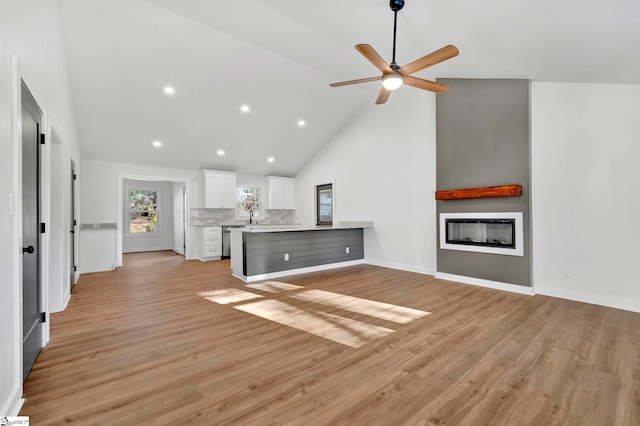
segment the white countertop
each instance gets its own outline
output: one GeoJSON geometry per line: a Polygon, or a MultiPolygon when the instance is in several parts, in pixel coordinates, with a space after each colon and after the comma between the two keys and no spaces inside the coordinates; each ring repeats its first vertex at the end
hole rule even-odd
{"type": "Polygon", "coordinates": [[[346,229],[369,228],[373,228],[373,222],[341,222],[337,225],[331,226],[313,226],[291,225],[248,225],[243,228],[231,228],[230,232],[247,232],[256,233],[279,232],[302,231],[311,231],[334,230],[346,229]]]}
{"type": "Polygon", "coordinates": [[[239,222],[237,221],[233,222],[227,221],[222,222],[218,222],[198,223],[190,225],[193,227],[210,227],[227,226],[231,227],[231,226],[235,227],[242,226],[259,226],[263,227],[272,226],[289,226],[287,227],[299,226],[299,224],[293,224],[271,223],[259,223],[250,225],[246,222],[239,222]]]}

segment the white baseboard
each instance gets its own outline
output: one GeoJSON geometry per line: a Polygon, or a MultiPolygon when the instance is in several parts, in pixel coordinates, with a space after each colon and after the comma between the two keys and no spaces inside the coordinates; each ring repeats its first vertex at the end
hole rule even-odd
{"type": "Polygon", "coordinates": [[[580,302],[629,311],[640,313],[640,302],[631,300],[614,297],[608,295],[583,292],[556,288],[546,286],[536,285],[535,290],[536,294],[560,298],[580,302]]]}
{"type": "Polygon", "coordinates": [[[63,308],[62,311],[66,310],[66,309],[71,298],[71,293],[68,293],[66,296],[65,300],[63,304],[63,308]]]}
{"type": "Polygon", "coordinates": [[[202,262],[214,261],[218,261],[221,260],[221,256],[207,257],[200,257],[200,256],[196,259],[202,262]]]}
{"type": "Polygon", "coordinates": [[[45,348],[47,344],[50,339],[50,313],[46,313],[45,316],[45,321],[40,324],[41,328],[41,334],[42,338],[41,343],[41,348],[45,348]]]}
{"type": "Polygon", "coordinates": [[[534,295],[535,293],[533,288],[524,286],[507,283],[505,283],[488,280],[445,273],[436,272],[435,277],[439,279],[447,280],[456,282],[484,287],[516,293],[528,295],[534,295]]]}
{"type": "Polygon", "coordinates": [[[22,397],[22,386],[16,386],[12,392],[9,398],[0,408],[0,415],[5,416],[18,416],[19,413],[25,401],[22,397]]]}
{"type": "Polygon", "coordinates": [[[371,265],[410,272],[429,275],[434,275],[435,271],[433,268],[423,267],[413,265],[409,265],[391,262],[373,259],[365,259],[365,263],[371,265]]]}
{"type": "Polygon", "coordinates": [[[130,249],[124,250],[123,248],[123,254],[130,253],[139,253],[143,252],[160,251],[167,251],[171,250],[172,251],[176,251],[171,247],[150,247],[146,248],[130,249]]]}
{"type": "Polygon", "coordinates": [[[336,263],[315,266],[275,272],[247,277],[246,276],[233,274],[233,276],[242,280],[248,283],[259,281],[272,279],[301,274],[321,271],[345,267],[357,265],[366,263],[363,258],[358,260],[348,261],[336,263]]]}

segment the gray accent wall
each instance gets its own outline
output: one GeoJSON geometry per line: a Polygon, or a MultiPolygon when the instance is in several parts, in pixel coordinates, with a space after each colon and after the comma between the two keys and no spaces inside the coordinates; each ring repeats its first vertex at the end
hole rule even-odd
{"type": "Polygon", "coordinates": [[[288,231],[278,232],[253,233],[247,232],[243,233],[244,262],[244,276],[250,276],[301,268],[364,259],[363,229],[326,229],[322,230],[288,231]],[[284,260],[285,253],[289,253],[289,261],[284,260]],[[349,247],[349,253],[346,253],[346,247],[349,247]]]}
{"type": "Polygon", "coordinates": [[[450,85],[450,91],[436,98],[436,189],[442,190],[518,184],[523,188],[523,197],[437,201],[437,212],[436,225],[439,229],[439,213],[480,212],[523,212],[524,257],[440,249],[438,228],[437,272],[526,286],[532,286],[531,247],[530,135],[530,82],[526,80],[486,79],[438,79],[438,81],[450,85]]]}

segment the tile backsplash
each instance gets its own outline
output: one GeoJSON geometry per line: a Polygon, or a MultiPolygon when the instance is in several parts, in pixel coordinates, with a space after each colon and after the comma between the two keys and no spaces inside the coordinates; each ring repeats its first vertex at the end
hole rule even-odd
{"type": "Polygon", "coordinates": [[[235,209],[216,209],[196,208],[192,208],[190,218],[192,226],[201,226],[214,225],[221,222],[230,222],[235,221],[235,209]]]}
{"type": "Polygon", "coordinates": [[[268,209],[265,209],[265,221],[269,223],[276,223],[289,224],[293,223],[295,215],[295,210],[268,209]]]}
{"type": "MultiPolygon", "coordinates": [[[[191,226],[205,226],[214,225],[222,223],[235,222],[247,222],[235,219],[235,209],[218,209],[196,208],[192,208],[190,218],[191,226]]],[[[292,224],[295,216],[295,210],[265,209],[264,212],[265,217],[257,219],[258,223],[292,224]]]]}

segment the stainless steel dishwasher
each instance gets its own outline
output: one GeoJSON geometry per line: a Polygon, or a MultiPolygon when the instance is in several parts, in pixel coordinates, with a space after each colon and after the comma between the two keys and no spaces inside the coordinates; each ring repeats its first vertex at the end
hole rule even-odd
{"type": "Polygon", "coordinates": [[[230,228],[243,228],[245,225],[232,225],[226,226],[222,225],[222,259],[228,259],[231,257],[230,238],[230,228]]]}

